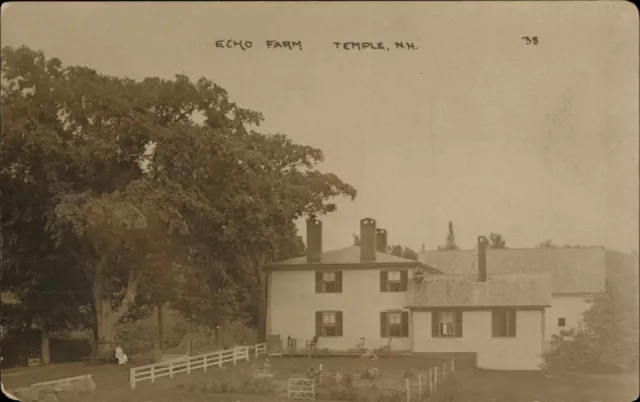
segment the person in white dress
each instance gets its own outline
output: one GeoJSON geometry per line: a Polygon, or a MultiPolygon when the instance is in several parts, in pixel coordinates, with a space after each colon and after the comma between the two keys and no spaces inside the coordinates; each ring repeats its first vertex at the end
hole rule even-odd
{"type": "Polygon", "coordinates": [[[118,345],[115,350],[115,356],[118,361],[118,364],[121,365],[126,364],[128,360],[128,359],[127,355],[123,352],[122,348],[118,345]]]}

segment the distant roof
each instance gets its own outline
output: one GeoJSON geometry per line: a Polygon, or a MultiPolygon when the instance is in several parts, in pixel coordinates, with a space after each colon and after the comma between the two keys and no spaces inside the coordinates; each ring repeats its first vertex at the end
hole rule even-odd
{"type": "MultiPolygon", "coordinates": [[[[350,247],[322,252],[320,262],[313,262],[309,263],[306,256],[299,257],[286,260],[273,262],[265,265],[267,267],[285,267],[308,266],[339,265],[350,265],[393,264],[429,267],[419,261],[403,258],[380,252],[376,252],[376,261],[364,262],[361,261],[361,253],[359,245],[350,247]]],[[[432,274],[441,272],[431,269],[432,274]]]]}
{"type": "Polygon", "coordinates": [[[422,283],[417,284],[413,281],[408,281],[407,300],[405,307],[411,308],[422,307],[503,307],[514,306],[538,307],[549,306],[551,301],[551,282],[548,274],[536,275],[495,275],[488,278],[487,282],[479,283],[476,276],[427,276],[422,283]]]}
{"type": "MultiPolygon", "coordinates": [[[[487,249],[487,271],[488,275],[511,274],[531,274],[548,273],[551,277],[552,293],[598,293],[604,291],[605,279],[605,249],[600,247],[586,247],[582,248],[574,247],[556,247],[552,248],[520,249],[487,249]]],[[[420,261],[448,275],[477,275],[477,250],[452,250],[450,251],[429,251],[420,253],[420,261]]]]}

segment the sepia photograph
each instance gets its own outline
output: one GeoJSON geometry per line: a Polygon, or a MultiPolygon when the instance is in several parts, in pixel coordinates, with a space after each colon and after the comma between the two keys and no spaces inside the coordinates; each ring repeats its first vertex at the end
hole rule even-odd
{"type": "Polygon", "coordinates": [[[371,402],[630,402],[639,398],[640,42],[638,7],[627,1],[592,1],[134,2],[49,2],[8,2],[1,5],[0,196],[1,385],[6,398],[26,402],[279,402],[299,400],[371,402]]]}

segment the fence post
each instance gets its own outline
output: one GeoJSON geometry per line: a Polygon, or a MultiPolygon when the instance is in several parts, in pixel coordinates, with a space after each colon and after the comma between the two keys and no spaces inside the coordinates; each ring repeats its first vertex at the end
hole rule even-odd
{"type": "Polygon", "coordinates": [[[135,368],[131,368],[130,371],[130,387],[133,389],[135,389],[135,368]]]}
{"type": "Polygon", "coordinates": [[[208,355],[205,354],[203,358],[203,364],[204,372],[208,371],[207,370],[207,359],[208,355]]]}
{"type": "Polygon", "coordinates": [[[434,367],[434,392],[437,391],[438,373],[438,366],[434,367]]]}
{"type": "Polygon", "coordinates": [[[452,373],[455,369],[454,362],[454,358],[452,358],[451,363],[451,371],[452,373]]]}
{"type": "Polygon", "coordinates": [[[446,367],[446,363],[445,361],[443,365],[442,378],[444,379],[447,375],[446,367]]]}
{"type": "Polygon", "coordinates": [[[169,375],[172,380],[173,378],[173,360],[170,360],[169,363],[169,375]]]}
{"type": "Polygon", "coordinates": [[[222,367],[223,353],[222,355],[223,351],[221,349],[218,353],[218,365],[220,369],[222,367]]]}
{"type": "Polygon", "coordinates": [[[421,376],[422,375],[418,374],[418,401],[421,402],[422,400],[422,387],[421,376]]]}
{"type": "Polygon", "coordinates": [[[234,346],[233,350],[232,359],[234,366],[236,365],[237,355],[237,347],[234,346]]]}
{"type": "Polygon", "coordinates": [[[409,402],[410,402],[410,394],[409,379],[407,378],[405,378],[406,397],[406,401],[409,402]]]}
{"type": "Polygon", "coordinates": [[[151,382],[154,383],[155,381],[155,365],[156,364],[152,365],[151,370],[151,382]]]}
{"type": "Polygon", "coordinates": [[[191,360],[190,356],[187,360],[187,374],[190,375],[191,371],[191,360]]]}

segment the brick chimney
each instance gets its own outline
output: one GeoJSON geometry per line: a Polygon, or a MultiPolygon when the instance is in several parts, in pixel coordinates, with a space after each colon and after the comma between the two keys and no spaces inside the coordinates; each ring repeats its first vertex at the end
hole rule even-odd
{"type": "Polygon", "coordinates": [[[307,227],[307,262],[312,263],[321,261],[322,247],[322,221],[312,218],[306,221],[307,227]]]}
{"type": "Polygon", "coordinates": [[[377,252],[384,253],[388,252],[387,251],[387,230],[379,228],[380,229],[376,229],[376,248],[377,252]]]}
{"type": "Polygon", "coordinates": [[[478,251],[478,282],[486,282],[487,280],[486,252],[486,248],[488,243],[485,236],[479,236],[477,245],[478,251]]]}
{"type": "Polygon", "coordinates": [[[361,262],[374,262],[376,259],[375,252],[376,254],[376,221],[371,218],[365,218],[360,221],[360,237],[361,243],[360,247],[361,251],[361,262]]]}

